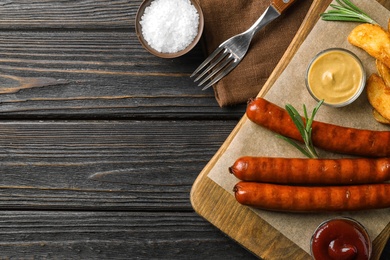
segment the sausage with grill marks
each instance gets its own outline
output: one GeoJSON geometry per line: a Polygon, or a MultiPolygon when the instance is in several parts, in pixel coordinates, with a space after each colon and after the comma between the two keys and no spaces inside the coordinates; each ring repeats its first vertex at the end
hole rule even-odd
{"type": "Polygon", "coordinates": [[[229,172],[235,175],[238,179],[246,181],[253,181],[270,183],[289,184],[308,184],[313,185],[317,184],[326,185],[340,185],[357,184],[380,183],[390,180],[390,158],[353,158],[331,159],[286,158],[278,157],[259,157],[245,156],[237,159],[231,167],[229,167],[229,172]]]}
{"type": "Polygon", "coordinates": [[[237,201],[241,204],[261,209],[275,211],[300,212],[325,212],[352,211],[387,208],[390,208],[390,183],[342,186],[293,186],[252,182],[247,182],[241,181],[235,185],[233,190],[237,201]]]}
{"type": "MultiPolygon", "coordinates": [[[[312,124],[312,139],[314,146],[329,151],[337,153],[369,157],[390,157],[390,131],[376,131],[352,128],[339,126],[322,122],[314,121],[312,124]]],[[[253,122],[279,134],[303,142],[302,138],[297,128],[286,110],[262,98],[257,98],[249,101],[246,111],[247,117],[253,122]]]]}

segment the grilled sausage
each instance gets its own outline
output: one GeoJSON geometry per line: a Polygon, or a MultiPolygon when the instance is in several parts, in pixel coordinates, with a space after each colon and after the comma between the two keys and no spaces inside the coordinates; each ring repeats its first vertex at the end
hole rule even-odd
{"type": "Polygon", "coordinates": [[[293,186],[252,182],[247,182],[241,181],[235,185],[234,190],[236,200],[241,204],[267,210],[277,211],[300,212],[324,212],[351,211],[386,208],[390,207],[390,183],[374,184],[346,186],[317,186],[313,187],[303,186],[293,186]]]}
{"type": "MultiPolygon", "coordinates": [[[[312,125],[312,139],[314,146],[329,151],[337,153],[371,157],[390,157],[390,131],[373,131],[339,126],[322,122],[314,121],[312,125]]],[[[248,102],[246,113],[249,119],[255,123],[284,136],[289,137],[298,141],[303,141],[299,132],[286,110],[262,98],[257,98],[248,102]]]]}
{"type": "Polygon", "coordinates": [[[303,184],[334,185],[380,183],[390,180],[390,158],[360,158],[326,159],[281,158],[271,157],[257,157],[245,156],[237,159],[229,169],[230,173],[234,174],[239,179],[245,181],[253,181],[270,183],[289,184],[303,184]]]}

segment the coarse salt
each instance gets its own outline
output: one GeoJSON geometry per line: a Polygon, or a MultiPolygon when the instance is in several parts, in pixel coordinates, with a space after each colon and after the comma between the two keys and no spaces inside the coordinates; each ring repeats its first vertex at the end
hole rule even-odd
{"type": "Polygon", "coordinates": [[[157,51],[163,53],[175,53],[185,49],[195,38],[197,36],[199,23],[199,15],[196,9],[189,0],[154,0],[145,10],[140,22],[142,29],[142,33],[144,38],[151,47],[157,51]]]}

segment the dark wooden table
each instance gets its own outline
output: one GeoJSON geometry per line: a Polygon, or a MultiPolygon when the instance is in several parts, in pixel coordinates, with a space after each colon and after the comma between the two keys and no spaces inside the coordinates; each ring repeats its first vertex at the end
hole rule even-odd
{"type": "Polygon", "coordinates": [[[218,149],[244,113],[244,106],[223,109],[218,106],[212,89],[201,91],[188,76],[204,59],[200,47],[182,58],[166,60],[152,56],[141,47],[135,35],[134,18],[141,0],[38,0],[1,0],[0,5],[0,196],[0,259],[174,259],[229,258],[254,259],[252,255],[194,212],[189,197],[191,187],[198,174],[218,149]]]}
{"type": "Polygon", "coordinates": [[[254,256],[194,212],[189,199],[191,187],[199,173],[222,144],[244,113],[245,105],[221,109],[215,100],[213,90],[201,91],[188,76],[204,58],[199,46],[182,58],[166,60],[152,56],[141,47],[135,35],[134,18],[141,0],[0,0],[0,240],[0,259],[255,259],[254,256]]]}

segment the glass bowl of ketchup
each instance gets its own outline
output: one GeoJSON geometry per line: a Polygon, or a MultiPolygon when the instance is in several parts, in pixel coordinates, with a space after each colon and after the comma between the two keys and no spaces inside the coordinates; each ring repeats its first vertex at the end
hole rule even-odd
{"type": "Polygon", "coordinates": [[[372,244],[369,236],[365,228],[357,221],[351,218],[345,217],[338,217],[322,222],[315,231],[311,239],[311,252],[313,259],[318,260],[329,259],[346,260],[352,259],[361,260],[366,260],[370,259],[372,248],[372,244]]]}

